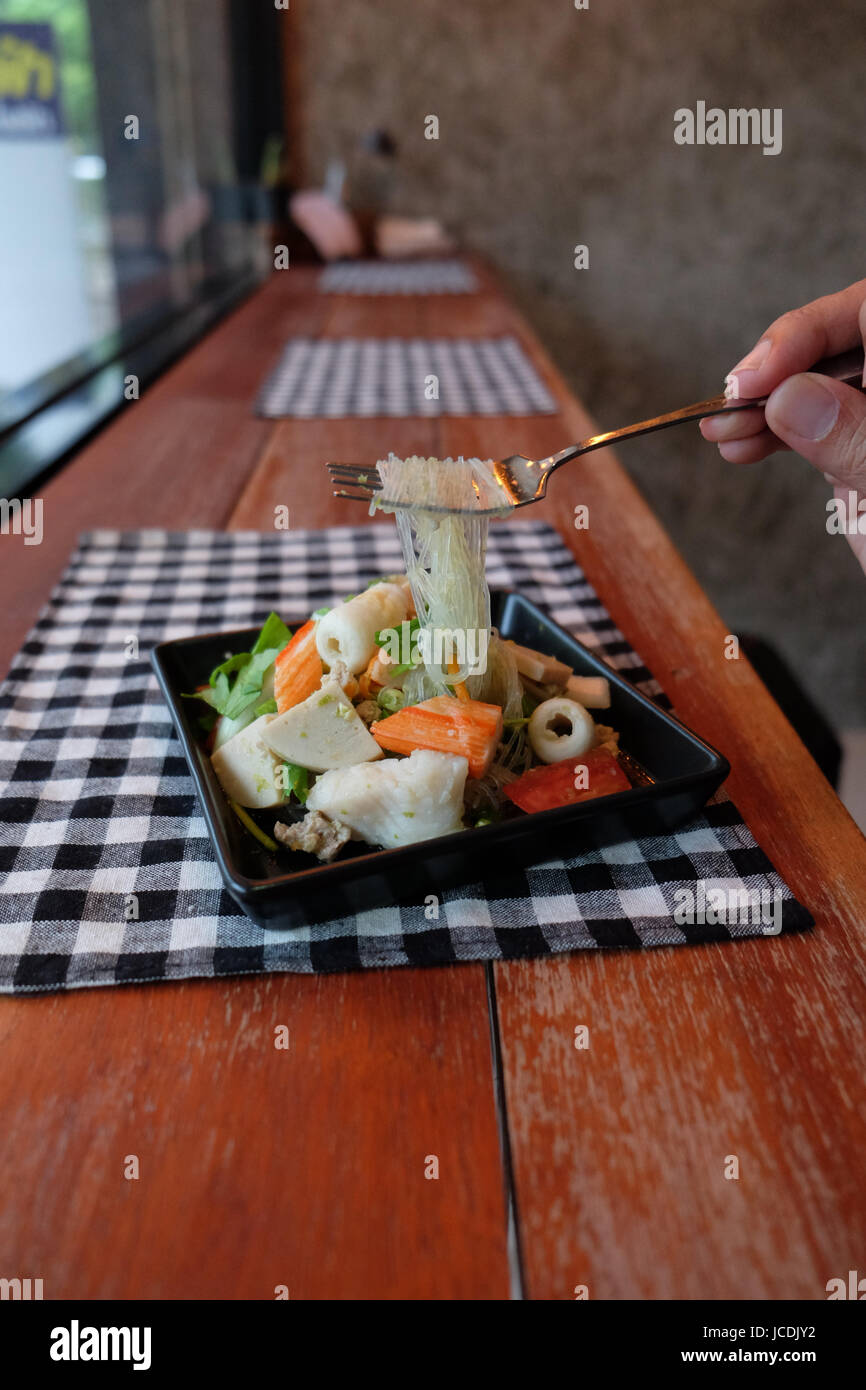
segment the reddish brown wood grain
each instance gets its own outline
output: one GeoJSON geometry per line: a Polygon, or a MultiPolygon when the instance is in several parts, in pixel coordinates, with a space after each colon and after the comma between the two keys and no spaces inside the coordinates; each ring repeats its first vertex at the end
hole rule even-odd
{"type": "Polygon", "coordinates": [[[438,448],[438,423],[432,420],[371,418],[366,419],[338,419],[328,422],[326,442],[320,438],[321,424],[317,421],[291,419],[277,422],[263,450],[257,466],[231,514],[230,525],[233,529],[268,529],[274,526],[274,507],[282,505],[289,507],[290,528],[297,529],[370,524],[393,526],[393,520],[381,515],[372,520],[364,503],[334,499],[325,460],[375,464],[381,439],[387,438],[391,447],[402,456],[413,453],[434,454],[438,448]]]}
{"type": "MultiPolygon", "coordinates": [[[[519,1225],[529,1296],[568,1299],[580,1283],[595,1297],[823,1297],[826,1279],[864,1265],[863,1143],[865,842],[746,662],[724,661],[722,623],[615,459],[605,452],[561,471],[535,517],[547,516],[569,543],[616,620],[674,700],[679,713],[732,759],[731,790],[758,839],[819,923],[809,936],[645,953],[596,953],[495,967],[519,1225]],[[572,528],[575,502],[590,506],[589,531],[572,528]],[[573,1049],[574,1026],[590,1025],[590,1050],[573,1049]],[[724,1181],[726,1155],[740,1158],[740,1180],[724,1181]]],[[[508,1285],[482,970],[477,968],[306,979],[288,976],[1,1001],[0,1156],[17,1180],[0,1198],[0,1247],[23,1275],[46,1276],[46,1289],[93,1296],[271,1297],[274,1283],[288,1283],[293,1297],[505,1297],[508,1285]],[[140,1184],[114,1185],[116,1151],[137,1152],[134,1136],[148,1158],[140,1184]],[[449,1182],[415,1184],[417,1151],[438,1153],[449,1182]],[[272,1057],[267,1044],[275,1022],[287,1022],[299,1051],[272,1057]]],[[[330,498],[323,460],[370,461],[384,452],[544,453],[593,429],[528,330],[481,265],[481,294],[400,302],[314,295],[314,270],[278,276],[91,447],[47,491],[66,527],[21,561],[2,539],[0,573],[9,586],[26,565],[21,609],[0,613],[1,650],[12,655],[80,525],[222,525],[271,528],[275,504],[288,503],[293,527],[363,522],[366,509],[330,498]],[[254,421],[250,397],[287,333],[517,333],[558,396],[561,414],[524,420],[254,421]]]]}
{"type": "Polygon", "coordinates": [[[0,536],[0,581],[15,600],[0,609],[0,668],[6,668],[62,570],[80,532],[98,526],[223,527],[273,426],[251,414],[250,403],[264,374],[288,334],[303,330],[316,332],[328,309],[313,292],[315,272],[304,269],[294,272],[293,291],[275,275],[272,294],[253,296],[223,321],[202,343],[135,401],[129,401],[73,462],[38,490],[44,506],[44,538],[40,547],[28,546],[17,535],[0,536]]]}
{"type": "Polygon", "coordinates": [[[533,1298],[570,1299],[581,1283],[593,1298],[823,1299],[827,1280],[864,1264],[863,1192],[857,1155],[863,1151],[862,1018],[866,999],[861,958],[852,958],[828,914],[821,914],[820,937],[608,955],[594,952],[545,964],[528,962],[497,967],[497,992],[506,1066],[510,1128],[528,1291],[533,1298]],[[574,1048],[574,1028],[589,1026],[589,1050],[574,1048]],[[739,1161],[739,1180],[725,1180],[725,1163],[731,1154],[739,1161]]]}
{"type": "MultiPolygon", "coordinates": [[[[828,1278],[865,1264],[866,1200],[858,1175],[866,1137],[864,1007],[866,1003],[866,842],[746,661],[724,659],[725,627],[609,450],[573,464],[552,480],[549,499],[532,513],[552,520],[570,545],[617,622],[671,696],[681,717],[724,752],[733,764],[729,787],[752,830],[818,923],[807,937],[635,954],[587,953],[561,960],[497,965],[497,991],[527,1288],[533,1298],[570,1298],[577,1283],[599,1298],[823,1298],[828,1278]],[[591,1027],[591,1049],[575,1051],[573,1029],[580,1022],[591,1027]],[[589,506],[589,530],[573,529],[574,505],[589,506]],[[740,1157],[740,1181],[723,1179],[727,1154],[740,1157]]],[[[442,449],[497,456],[517,450],[538,456],[593,432],[593,422],[568,393],[533,337],[518,320],[514,328],[564,404],[560,421],[443,423],[442,449]]]]}
{"type": "MultiPolygon", "coordinates": [[[[594,1297],[822,1297],[827,1279],[863,1261],[866,1204],[857,1189],[857,1153],[866,1135],[852,1096],[862,1101],[866,1051],[855,1021],[863,994],[862,904],[866,895],[866,846],[852,822],[747,662],[724,659],[726,629],[613,455],[605,450],[560,472],[532,516],[549,519],[566,539],[618,623],[673,698],[682,717],[726,753],[733,765],[730,787],[747,820],[792,887],[819,919],[809,938],[660,952],[656,955],[597,954],[495,967],[527,1291],[534,1297],[567,1298],[584,1282],[594,1297]],[[587,1054],[573,1049],[573,1026],[590,1021],[594,1045],[587,1054]],[[724,1180],[724,1156],[733,1153],[741,1159],[740,1181],[724,1180]],[[589,506],[589,530],[574,530],[575,504],[589,506]]],[[[536,341],[480,267],[485,293],[446,304],[443,297],[426,301],[429,332],[516,333],[563,404],[559,416],[522,419],[446,418],[439,422],[439,452],[499,457],[518,450],[537,457],[594,431],[593,421],[567,391],[536,341]]],[[[306,421],[281,425],[235,517],[254,525],[291,470],[292,454],[315,458],[315,434],[306,421]]],[[[412,422],[378,422],[355,433],[347,421],[340,456],[370,462],[393,437],[396,452],[417,448],[412,422]]],[[[321,482],[297,521],[321,525],[362,517],[363,507],[329,503],[321,482]]]]}
{"type": "Polygon", "coordinates": [[[245,979],[97,990],[1,1003],[3,1066],[0,1070],[0,1156],[8,1175],[0,1202],[0,1244],[4,1272],[44,1278],[45,1298],[274,1299],[277,1285],[287,1285],[291,1299],[505,1297],[508,1285],[487,1022],[479,968],[465,971],[386,971],[323,977],[275,975],[245,979]],[[288,1027],[289,1050],[276,1050],[274,1029],[288,1027]],[[123,1177],[129,1154],[139,1161],[139,1180],[123,1177]],[[439,1180],[424,1178],[429,1155],[439,1158],[439,1180]]]}
{"type": "MultiPolygon", "coordinates": [[[[308,978],[293,975],[106,990],[0,1001],[0,1165],[15,1178],[0,1195],[1,1271],[44,1278],[46,1298],[273,1298],[276,1284],[287,1284],[292,1298],[497,1298],[508,1296],[504,1195],[493,1086],[484,970],[473,965],[461,970],[415,970],[308,978]],[[139,1182],[122,1179],[123,1157],[134,1152],[142,1162],[139,1182]],[[273,1027],[282,1022],[290,1028],[290,1053],[273,1050],[273,1027]],[[439,1159],[439,1180],[423,1177],[428,1154],[439,1159]]],[[[0,612],[0,642],[7,661],[22,639],[81,529],[97,526],[273,526],[273,501],[288,501],[296,525],[349,519],[328,494],[322,460],[379,438],[374,422],[311,422],[299,448],[289,426],[258,420],[250,413],[255,390],[289,334],[332,332],[342,303],[314,296],[315,269],[279,275],[114,423],[44,490],[46,538],[41,548],[0,545],[0,574],[8,591],[17,583],[21,607],[0,612]],[[254,466],[261,459],[272,487],[266,489],[254,466]]],[[[429,451],[434,447],[436,426],[424,420],[391,436],[429,451]]],[[[345,320],[364,326],[350,303],[345,320]]]]}

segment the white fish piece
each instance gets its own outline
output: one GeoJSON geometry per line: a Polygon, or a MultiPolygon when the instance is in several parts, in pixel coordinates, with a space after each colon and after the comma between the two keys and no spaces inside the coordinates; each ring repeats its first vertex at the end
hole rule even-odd
{"type": "Polygon", "coordinates": [[[322,660],[328,668],[341,660],[352,674],[357,674],[364,670],[377,648],[375,634],[379,630],[398,626],[407,615],[407,594],[403,585],[382,581],[346,602],[337,605],[319,620],[316,630],[316,646],[322,660]]]}
{"type": "Polygon", "coordinates": [[[307,799],[307,809],[319,811],[349,826],[357,836],[371,844],[388,848],[415,843],[462,830],[463,793],[469,764],[464,756],[428,750],[415,750],[406,758],[391,758],[325,774],[317,780],[307,799]]]}
{"type": "Polygon", "coordinates": [[[263,736],[270,749],[282,759],[316,772],[348,767],[383,757],[382,751],[336,679],[325,682],[306,699],[283,713],[270,719],[263,736]]]}
{"type": "Polygon", "coordinates": [[[212,754],[211,762],[225,794],[244,808],[263,809],[282,804],[286,796],[278,779],[279,760],[262,736],[274,716],[262,715],[236,734],[212,754]]]}

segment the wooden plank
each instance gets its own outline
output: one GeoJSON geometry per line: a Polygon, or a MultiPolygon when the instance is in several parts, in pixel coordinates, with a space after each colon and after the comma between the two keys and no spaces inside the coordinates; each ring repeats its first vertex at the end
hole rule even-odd
{"type": "MultiPolygon", "coordinates": [[[[735,764],[730,787],[756,834],[820,924],[808,937],[638,954],[598,954],[496,967],[497,993],[524,1259],[532,1297],[567,1297],[583,1282],[594,1297],[822,1297],[825,1280],[859,1264],[865,1209],[856,1181],[862,1141],[862,1071],[864,841],[745,662],[724,662],[722,624],[615,460],[600,453],[557,476],[549,502],[532,512],[557,524],[623,630],[670,693],[683,717],[723,749],[735,764]],[[592,1028],[589,1052],[574,1051],[573,1028],[584,1021],[592,1028]],[[741,1180],[726,1183],[720,1167],[731,1152],[741,1159],[741,1180]],[[570,525],[577,500],[590,506],[589,532],[570,525]]],[[[311,980],[288,976],[2,1002],[6,1169],[19,1175],[14,1201],[0,1211],[0,1238],[26,1274],[33,1252],[60,1289],[83,1267],[76,1293],[180,1289],[193,1265],[192,1296],[247,1296],[273,1279],[266,1234],[243,1202],[247,1189],[278,1203],[270,1241],[290,1253],[292,1296],[505,1296],[505,1264],[486,1034],[476,968],[311,980]],[[122,1085],[139,1069],[158,1094],[150,1138],[166,1131],[160,1181],[141,1201],[141,1222],[86,1171],[105,1136],[127,1153],[122,1085]],[[278,1146],[246,1107],[246,1095],[262,1097],[260,1053],[275,1018],[289,1013],[317,1066],[261,1099],[278,1146]],[[460,1137],[457,1191],[428,1182],[419,1199],[400,1181],[431,1127],[452,1170],[457,1151],[443,1146],[446,1130],[460,1137]],[[236,1144],[222,1159],[197,1161],[209,1184],[192,1182],[195,1135],[236,1144]],[[310,1185],[303,1217],[278,1187],[277,1147],[294,1178],[310,1185]],[[249,1048],[226,1022],[229,1007],[248,1011],[249,1048]],[[411,1089],[423,1092],[395,1133],[389,1117],[411,1089]],[[348,1136],[357,1167],[331,1152],[335,1131],[348,1136]],[[46,1222],[19,1216],[62,1191],[46,1222]],[[30,1072],[31,1098],[26,1108],[9,1077],[30,1072]],[[91,1221],[106,1234],[103,1251],[87,1256],[91,1221]],[[216,1208],[223,1212],[214,1260],[206,1254],[216,1208]],[[345,1030],[353,1023],[362,1040],[358,1059],[346,1046],[345,1030]],[[134,1275],[140,1245],[156,1251],[134,1275]],[[168,1066],[153,1061],[169,1038],[168,1066]],[[400,1221],[407,1237],[394,1253],[400,1221]]],[[[69,518],[68,548],[82,512],[88,524],[271,525],[274,501],[289,501],[294,526],[362,520],[331,500],[321,463],[330,456],[364,462],[385,449],[501,455],[519,448],[541,454],[592,429],[526,328],[482,268],[480,296],[428,298],[407,316],[377,300],[315,300],[313,271],[278,277],[244,310],[246,329],[218,347],[225,394],[202,361],[214,334],[147,396],[180,413],[178,434],[156,418],[121,439],[144,478],[118,477],[117,448],[99,460],[108,431],[57,482],[58,513],[69,518]],[[560,396],[561,415],[523,420],[284,422],[273,428],[248,416],[249,395],[261,378],[247,357],[260,351],[261,371],[288,332],[375,333],[384,322],[395,334],[516,332],[560,396]],[[222,493],[202,458],[202,397],[214,403],[212,446],[243,463],[222,493]],[[189,452],[186,478],[175,477],[180,436],[189,452]]],[[[11,653],[62,556],[56,538],[27,586],[19,620],[0,617],[0,636],[11,653]]],[[[3,538],[0,571],[11,584],[17,563],[3,538]]]]}
{"type": "MultiPolygon", "coordinates": [[[[484,1056],[484,1031],[487,1027],[486,982],[483,966],[471,965],[456,971],[401,970],[394,989],[422,1014],[458,993],[460,1015],[449,1024],[448,1054],[468,1058],[448,1103],[450,1130],[465,1150],[463,1167],[465,1191],[452,1197],[448,1219],[453,1225],[465,1223],[474,1254],[471,1260],[462,1248],[463,1238],[429,1228],[427,1215],[415,1206],[406,1221],[405,1251],[410,1259],[415,1248],[448,1250],[443,1264],[454,1268],[430,1294],[412,1293],[419,1270],[403,1271],[386,1297],[444,1296],[437,1289],[468,1289],[469,1293],[451,1292],[448,1297],[506,1297],[508,1292],[504,1261],[503,1187],[494,1140],[495,1117],[489,1053],[484,1056]]],[[[370,519],[365,505],[335,499],[324,464],[327,459],[349,462],[375,461],[384,446],[404,455],[409,453],[436,454],[440,428],[437,420],[374,418],[287,420],[279,422],[229,521],[229,529],[265,529],[272,526],[275,506],[288,505],[291,529],[347,525],[393,525],[391,518],[370,519]]],[[[374,302],[352,296],[334,296],[324,336],[377,335],[411,336],[425,331],[426,304],[403,300],[374,302]]],[[[322,1137],[335,1122],[342,1131],[347,1098],[334,1083],[326,1094],[291,1098],[302,1114],[308,1104],[320,1122],[314,1134],[294,1134],[292,1143],[305,1169],[317,1173],[317,1188],[323,1199],[339,1179],[323,1167],[322,1137]]],[[[402,1050],[405,1014],[392,1021],[389,1009],[381,1010],[380,975],[351,976],[354,1008],[381,1014],[376,1025],[389,1050],[402,1050]]],[[[376,1182],[365,1195],[365,1220],[371,1231],[383,1230],[392,1241],[396,1227],[404,1223],[402,1192],[399,1199],[389,1184],[376,1182]]],[[[377,1136],[368,1161],[377,1166],[376,1151],[389,1148],[387,1106],[367,1117],[368,1128],[377,1136]]],[[[341,1244],[339,1258],[353,1296],[367,1287],[367,1272],[352,1263],[352,1249],[341,1244]]],[[[304,1019],[323,1002],[295,992],[292,981],[281,984],[292,996],[292,1008],[304,1019]]],[[[306,1238],[293,1229],[286,1239],[299,1260],[309,1260],[306,1238]]],[[[416,1080],[424,1091],[431,1083],[428,1065],[415,1056],[416,1080]]]]}
{"type": "MultiPolygon", "coordinates": [[[[572,1297],[575,1283],[588,1283],[595,1297],[821,1296],[826,1279],[862,1248],[864,1205],[852,1180],[863,1129],[851,1113],[850,1097],[862,1094],[863,1043],[852,1027],[851,993],[862,991],[863,957],[859,909],[866,887],[863,839],[746,661],[724,659],[725,628],[610,450],[564,469],[552,483],[550,499],[531,513],[557,526],[623,630],[672,696],[681,715],[732,759],[731,790],[752,828],[798,895],[820,919],[808,938],[667,951],[654,955],[592,955],[495,967],[518,1202],[529,1292],[534,1297],[572,1297]],[[598,1035],[597,1053],[576,1053],[573,1026],[586,1019],[598,1035]],[[739,1153],[744,1169],[738,1184],[719,1176],[725,1154],[739,1153]],[[589,531],[573,529],[575,504],[590,508],[589,531]],[[820,1171],[823,1177],[807,1201],[803,1186],[820,1171]],[[799,1102],[796,1078],[810,1077],[799,1102]]],[[[568,392],[530,332],[505,301],[487,288],[480,297],[425,301],[429,333],[516,333],[562,403],[559,416],[520,419],[442,419],[438,452],[500,457],[517,449],[538,456],[593,432],[593,421],[568,392]]],[[[296,421],[280,427],[247,495],[286,474],[294,448],[315,464],[315,442],[296,421]]],[[[381,422],[353,438],[348,422],[344,456],[363,462],[385,450],[415,450],[411,421],[381,422]]],[[[307,515],[317,524],[331,524],[340,518],[320,487],[307,515]]]]}
{"type": "Polygon", "coordinates": [[[270,431],[265,422],[240,414],[234,402],[188,398],[173,399],[151,410],[144,399],[124,411],[72,464],[38,491],[43,503],[44,537],[39,546],[26,545],[24,537],[11,534],[0,537],[0,583],[6,593],[14,593],[16,602],[0,606],[0,669],[5,671],[62,572],[81,532],[98,527],[160,526],[179,530],[185,526],[220,527],[226,523],[237,485],[251,471],[270,431]]]}
{"type": "Polygon", "coordinates": [[[0,1068],[0,1157],[14,1180],[4,1184],[0,1215],[4,1271],[44,1278],[45,1298],[273,1299],[277,1285],[287,1285],[291,1299],[507,1297],[503,1210],[487,1025],[474,970],[373,972],[322,977],[274,975],[245,979],[108,989],[1,1002],[4,1067],[0,1068]],[[439,1157],[439,1181],[424,1178],[429,1155],[439,1157]],[[289,1028],[289,1050],[273,1046],[278,1025],[289,1028]],[[139,1158],[139,1180],[123,1176],[130,1154],[139,1158]]]}
{"type": "MultiPolygon", "coordinates": [[[[509,1293],[504,1203],[483,967],[458,970],[407,970],[309,978],[290,974],[0,1000],[0,1161],[15,1178],[0,1197],[0,1244],[7,1269],[44,1278],[46,1298],[273,1298],[276,1285],[286,1284],[293,1298],[499,1298],[509,1293]],[[140,1157],[140,1181],[125,1181],[122,1166],[128,1153],[140,1157]],[[290,1029],[290,1050],[275,1051],[273,1029],[282,1022],[290,1029]],[[439,1180],[423,1176],[429,1154],[439,1159],[439,1180]]],[[[313,294],[316,271],[293,271],[270,284],[124,414],[45,489],[46,540],[42,547],[0,548],[0,575],[12,586],[17,566],[21,609],[0,615],[0,637],[9,660],[81,529],[96,526],[272,526],[274,489],[312,518],[350,519],[330,497],[321,457],[340,456],[358,442],[357,422],[302,422],[306,454],[290,449],[292,427],[256,420],[249,411],[261,377],[289,333],[327,333],[342,308],[313,294]],[[276,460],[285,473],[270,477],[276,460]]],[[[420,422],[418,448],[433,449],[436,424],[420,422]]]]}
{"type": "Polygon", "coordinates": [[[9,534],[0,538],[0,585],[17,600],[0,608],[0,669],[5,670],[66,563],[79,532],[95,527],[182,526],[218,527],[224,525],[241,489],[273,427],[250,413],[250,400],[288,333],[316,329],[327,311],[312,294],[313,273],[300,269],[291,284],[279,276],[225,319],[137,401],[129,402],[74,460],[37,491],[43,505],[44,537],[40,546],[24,545],[24,538],[9,534]]]}
{"type": "Polygon", "coordinates": [[[383,438],[400,455],[437,451],[435,430],[428,421],[374,417],[366,420],[344,419],[329,421],[325,440],[321,436],[321,421],[283,420],[277,424],[248,483],[231,516],[230,524],[233,529],[272,529],[275,506],[288,506],[291,530],[372,524],[394,527],[393,519],[380,515],[371,520],[365,503],[335,499],[325,461],[374,464],[380,455],[383,438]]]}
{"type": "Polygon", "coordinates": [[[862,958],[848,951],[831,914],[823,913],[815,938],[614,954],[587,951],[578,958],[497,966],[497,996],[505,1062],[509,1123],[528,1291],[531,1298],[573,1299],[576,1285],[587,1285],[592,1299],[823,1299],[827,1279],[863,1265],[864,1204],[858,1157],[863,1151],[862,1089],[864,988],[862,958]],[[574,1050],[574,1028],[580,1023],[590,1027],[588,1051],[574,1050]],[[725,1166],[732,1154],[739,1162],[739,1180],[725,1180],[725,1166]]]}
{"type": "MultiPolygon", "coordinates": [[[[748,663],[724,659],[725,627],[611,453],[605,450],[569,466],[552,480],[550,498],[531,512],[557,526],[619,625],[670,695],[683,719],[726,753],[733,765],[729,788],[755,835],[819,924],[807,937],[639,953],[587,953],[564,959],[497,965],[496,985],[523,1252],[530,1297],[571,1298],[578,1283],[600,1298],[822,1298],[827,1278],[863,1263],[866,1204],[857,1176],[866,1133],[862,1104],[866,1043],[858,1021],[864,1006],[864,900],[866,896],[866,843],[748,663]],[[589,1051],[574,1050],[574,1027],[584,1022],[592,1029],[589,1051]],[[589,506],[589,530],[573,529],[574,506],[589,506]],[[724,1179],[725,1156],[741,1160],[740,1181],[724,1179]]],[[[496,457],[518,450],[537,457],[593,432],[593,423],[564,386],[524,324],[513,326],[563,404],[559,419],[443,421],[442,449],[496,457]]]]}

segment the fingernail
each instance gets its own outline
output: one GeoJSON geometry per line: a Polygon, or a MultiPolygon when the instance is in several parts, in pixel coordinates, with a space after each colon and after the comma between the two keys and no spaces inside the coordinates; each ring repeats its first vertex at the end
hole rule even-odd
{"type": "Polygon", "coordinates": [[[808,374],[803,374],[787,379],[774,393],[772,399],[772,410],[774,421],[786,431],[805,439],[817,442],[825,439],[836,423],[841,405],[836,396],[826,389],[819,377],[808,374]]]}
{"type": "Polygon", "coordinates": [[[772,343],[770,339],[762,339],[749,354],[738,362],[731,370],[730,376],[741,371],[759,370],[766,361],[772,348],[772,343]]]}

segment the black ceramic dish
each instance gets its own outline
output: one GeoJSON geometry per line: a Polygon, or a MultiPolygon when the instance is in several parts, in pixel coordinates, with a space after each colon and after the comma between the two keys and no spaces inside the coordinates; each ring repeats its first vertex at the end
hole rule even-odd
{"type": "MultiPolygon", "coordinates": [[[[151,658],[192,773],[223,879],[241,909],[262,927],[296,927],[382,905],[423,903],[426,895],[486,878],[495,881],[498,872],[636,836],[665,833],[698,812],[729,773],[729,764],[718,752],[643,695],[530,602],[515,592],[493,593],[493,622],[503,636],[567,662],[580,675],[605,675],[611,683],[611,709],[600,716],[620,733],[620,746],[648,773],[653,782],[614,795],[530,815],[518,814],[502,822],[395,849],[381,850],[351,842],[331,864],[321,864],[311,856],[282,849],[275,855],[267,851],[242,826],[230,808],[199,740],[197,703],[180,694],[196,688],[228,653],[249,650],[258,629],[201,635],[157,645],[151,658]]],[[[256,821],[269,832],[278,812],[255,813],[256,821]]]]}

